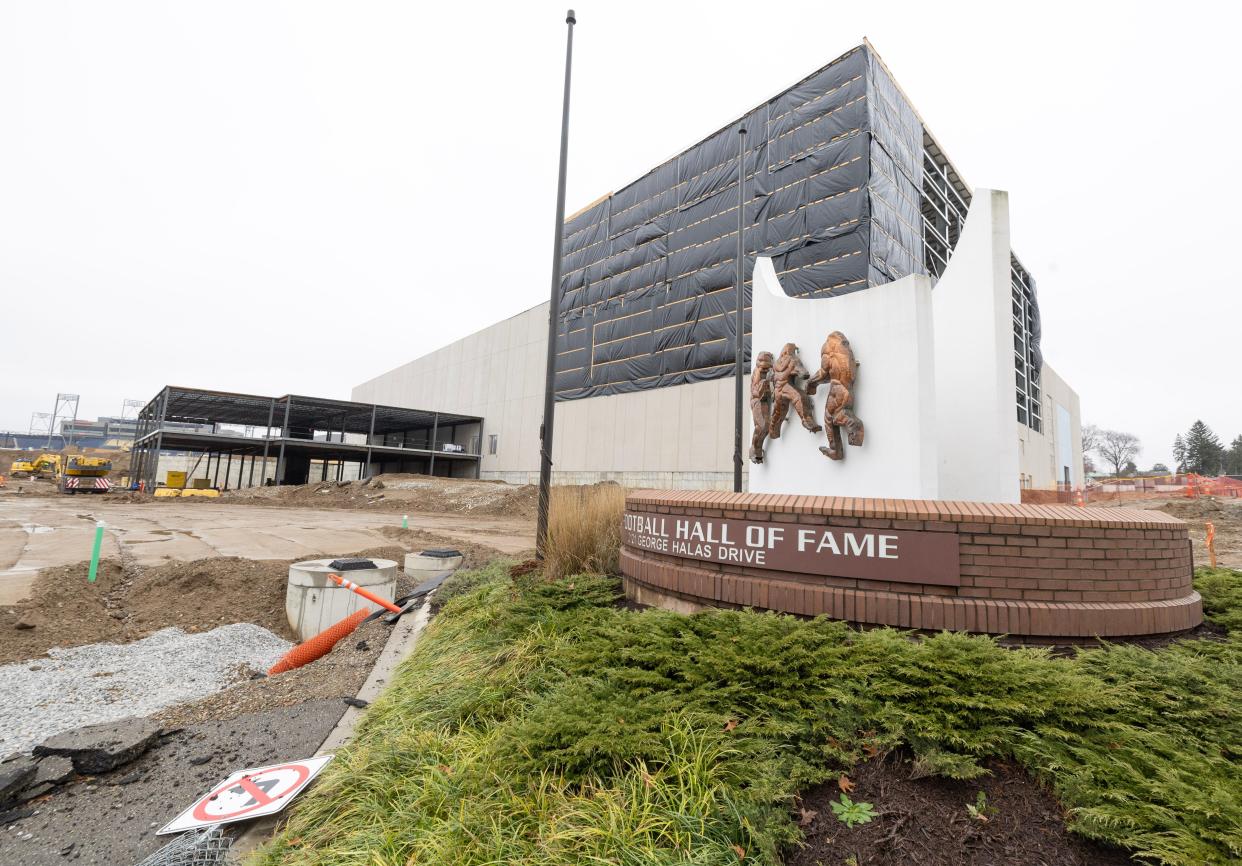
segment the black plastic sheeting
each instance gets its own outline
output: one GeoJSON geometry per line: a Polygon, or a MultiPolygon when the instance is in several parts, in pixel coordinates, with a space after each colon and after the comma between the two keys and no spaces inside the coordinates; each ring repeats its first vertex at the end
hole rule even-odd
{"type": "Polygon", "coordinates": [[[750,276],[755,254],[771,255],[787,295],[815,298],[848,293],[924,272],[921,214],[923,128],[918,116],[867,45],[858,47],[624,188],[566,220],[555,384],[558,401],[627,392],[726,377],[733,373],[739,124],[748,130],[745,160],[745,353],[749,363],[750,276]]]}

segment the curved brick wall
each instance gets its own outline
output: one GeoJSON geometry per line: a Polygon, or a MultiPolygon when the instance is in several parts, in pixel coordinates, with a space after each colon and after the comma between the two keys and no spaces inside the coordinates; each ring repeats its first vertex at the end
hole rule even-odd
{"type": "MultiPolygon", "coordinates": [[[[1192,587],[1191,553],[1185,523],[1163,513],[1128,509],[772,495],[693,491],[640,491],[629,494],[621,564],[628,592],[640,601],[688,609],[699,605],[757,607],[810,616],[823,614],[852,622],[934,630],[944,629],[1050,638],[1118,637],[1173,632],[1192,628],[1202,621],[1201,599],[1192,587]],[[725,555],[723,546],[697,542],[729,541],[729,556],[739,558],[743,535],[762,540],[765,531],[786,540],[799,539],[810,550],[821,536],[885,559],[825,566],[830,574],[810,574],[807,567],[787,571],[793,553],[769,550],[764,565],[701,558],[725,555]]],[[[800,552],[798,562],[819,568],[825,557],[810,559],[800,552]]]]}

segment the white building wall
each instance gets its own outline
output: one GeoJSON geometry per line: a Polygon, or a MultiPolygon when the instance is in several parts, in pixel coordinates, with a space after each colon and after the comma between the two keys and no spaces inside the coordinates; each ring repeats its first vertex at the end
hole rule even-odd
{"type": "MultiPolygon", "coordinates": [[[[864,444],[851,447],[842,431],[845,459],[835,462],[818,451],[827,444],[826,430],[815,435],[804,429],[792,407],[779,439],[767,441],[765,463],[750,467],[749,492],[918,499],[939,499],[933,325],[933,294],[929,278],[920,274],[844,296],[813,299],[787,297],[769,258],[761,257],[756,261],[753,298],[753,352],[767,350],[777,357],[786,341],[796,343],[802,361],[812,375],[820,366],[820,348],[831,331],[840,330],[847,338],[860,368],[853,389],[856,413],[864,426],[864,444]]],[[[825,383],[811,398],[815,423],[822,424],[828,389],[825,383]]],[[[751,429],[749,408],[745,430],[748,448],[751,429]]]]}
{"type": "Polygon", "coordinates": [[[1069,466],[1072,487],[1080,487],[1084,484],[1083,457],[1081,445],[1081,417],[1078,394],[1046,363],[1041,370],[1042,415],[1043,425],[1041,432],[1036,432],[1024,424],[1016,422],[1019,442],[1020,480],[1023,487],[1038,489],[1051,489],[1064,482],[1064,467],[1069,466]],[[1064,446],[1068,439],[1068,455],[1064,446]],[[1068,420],[1068,430],[1062,428],[1068,420]]]}
{"type": "MultiPolygon", "coordinates": [[[[732,489],[733,382],[725,379],[647,391],[557,402],[553,458],[555,483],[591,483],[613,479],[628,485],[711,489],[732,489]]],[[[538,478],[539,430],[542,414],[548,304],[544,303],[354,387],[351,400],[483,416],[481,478],[533,484],[538,478]],[[496,436],[496,454],[490,452],[491,436],[496,436]]]]}
{"type": "Polygon", "coordinates": [[[541,418],[546,345],[547,307],[545,303],[502,321],[353,388],[351,400],[480,416],[484,419],[481,434],[481,477],[524,481],[526,473],[538,471],[538,435],[541,418]],[[497,436],[496,454],[490,453],[489,442],[492,435],[497,436]]]}
{"type": "Polygon", "coordinates": [[[1008,194],[980,188],[974,194],[961,236],[946,269],[934,291],[935,361],[941,497],[949,500],[1019,502],[1019,449],[1015,447],[1013,430],[1016,419],[1011,298],[1008,194]]]}

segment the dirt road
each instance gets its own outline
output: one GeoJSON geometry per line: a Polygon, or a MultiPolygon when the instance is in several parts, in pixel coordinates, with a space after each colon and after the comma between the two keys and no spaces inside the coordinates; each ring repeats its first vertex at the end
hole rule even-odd
{"type": "MultiPolygon", "coordinates": [[[[218,502],[192,501],[115,502],[106,497],[35,497],[7,493],[0,496],[0,604],[11,604],[26,596],[39,569],[89,560],[96,520],[104,520],[106,527],[102,556],[150,565],[222,556],[285,560],[312,554],[343,554],[392,543],[392,538],[381,530],[400,526],[401,515],[333,509],[271,507],[257,508],[218,502]]],[[[425,530],[460,542],[481,544],[515,556],[534,547],[534,521],[521,518],[422,512],[409,514],[409,528],[425,530]]]]}

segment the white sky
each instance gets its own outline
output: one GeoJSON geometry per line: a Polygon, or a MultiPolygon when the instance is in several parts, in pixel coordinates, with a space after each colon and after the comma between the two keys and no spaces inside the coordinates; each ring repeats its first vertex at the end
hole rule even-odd
{"type": "MultiPolygon", "coordinates": [[[[32,411],[51,411],[56,391],[81,393],[81,417],[119,413],[123,397],[148,398],[166,383],[261,393],[348,397],[351,386],[547,298],[549,284],[564,32],[564,2],[446,4],[358,2],[0,2],[0,429],[27,430],[32,411]]],[[[1239,241],[1240,17],[1236,4],[935,3],[682,2],[627,2],[578,4],[567,212],[625,184],[869,36],[969,184],[1010,190],[1014,248],[1039,281],[1046,358],[1081,395],[1084,420],[1137,433],[1146,445],[1139,464],[1170,460],[1171,437],[1201,416],[1226,442],[1242,431],[1237,371],[1242,304],[1233,253],[1239,241]]]]}

